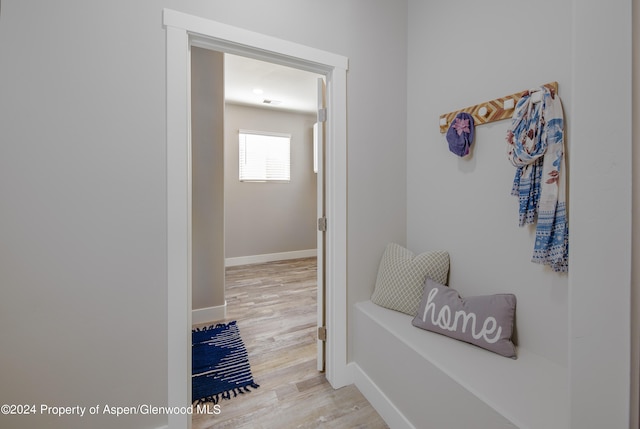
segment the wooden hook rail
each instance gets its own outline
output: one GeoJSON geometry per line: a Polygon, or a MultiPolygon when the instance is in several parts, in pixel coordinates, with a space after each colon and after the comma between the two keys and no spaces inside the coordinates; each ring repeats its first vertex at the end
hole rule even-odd
{"type": "MultiPolygon", "coordinates": [[[[473,117],[475,126],[511,118],[515,107],[519,99],[528,91],[526,90],[503,97],[455,111],[444,114],[440,116],[440,133],[446,133],[451,123],[458,113],[463,112],[469,113],[473,117]]],[[[544,85],[551,90],[557,93],[558,89],[558,82],[552,82],[544,85]]]]}

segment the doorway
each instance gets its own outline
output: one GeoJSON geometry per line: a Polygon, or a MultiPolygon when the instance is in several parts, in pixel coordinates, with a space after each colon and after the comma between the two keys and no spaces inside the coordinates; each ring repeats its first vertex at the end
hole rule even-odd
{"type": "MultiPolygon", "coordinates": [[[[323,177],[313,160],[323,158],[315,155],[314,126],[317,121],[318,74],[193,46],[191,50],[191,90],[192,252],[192,274],[193,324],[198,326],[246,313],[236,311],[243,305],[233,298],[241,290],[235,287],[230,301],[227,282],[228,267],[247,266],[243,276],[255,272],[255,281],[260,284],[261,267],[254,264],[314,257],[324,250],[323,235],[316,233],[318,217],[324,216],[323,177]]],[[[320,254],[318,284],[322,285],[323,259],[320,254]]],[[[319,352],[317,368],[324,369],[323,354],[319,352]]],[[[289,264],[278,264],[286,279],[289,264]]],[[[288,304],[294,305],[293,297],[283,288],[288,304]]],[[[315,306],[306,310],[307,315],[320,313],[315,306]]],[[[323,350],[323,343],[319,341],[318,348],[323,350]]],[[[325,326],[321,317],[318,326],[325,326]]]]}
{"type": "MultiPolygon", "coordinates": [[[[261,59],[325,75],[327,80],[326,163],[326,208],[328,223],[326,234],[326,307],[327,311],[326,378],[335,389],[352,383],[347,364],[346,243],[347,239],[346,160],[346,78],[348,59],[341,56],[167,9],[162,16],[167,36],[167,241],[168,319],[168,407],[179,407],[189,406],[191,365],[190,344],[191,316],[191,259],[190,242],[191,232],[190,193],[191,189],[190,168],[190,47],[194,46],[261,59]]],[[[168,422],[171,429],[190,427],[190,417],[184,414],[169,414],[168,422]]]]}
{"type": "Polygon", "coordinates": [[[317,121],[318,74],[193,46],[191,50],[191,134],[192,212],[192,279],[193,323],[198,325],[225,318],[226,308],[224,267],[316,256],[320,242],[316,233],[316,218],[324,216],[321,181],[323,176],[314,166],[314,125],[317,121]]]}
{"type": "MultiPolygon", "coordinates": [[[[318,175],[313,168],[313,125],[317,121],[316,82],[319,75],[237,55],[224,54],[225,117],[224,121],[225,215],[225,255],[229,266],[315,256],[317,247],[316,227],[318,175]]],[[[201,53],[200,49],[192,47],[192,54],[201,53]]]]}

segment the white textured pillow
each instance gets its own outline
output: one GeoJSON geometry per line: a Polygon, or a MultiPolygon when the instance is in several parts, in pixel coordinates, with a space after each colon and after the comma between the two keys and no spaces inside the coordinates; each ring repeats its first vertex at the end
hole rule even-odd
{"type": "Polygon", "coordinates": [[[422,297],[425,279],[430,278],[439,283],[446,285],[449,268],[449,256],[447,251],[431,251],[414,256],[413,252],[395,243],[389,243],[380,262],[376,284],[371,301],[380,306],[415,316],[422,297]]]}

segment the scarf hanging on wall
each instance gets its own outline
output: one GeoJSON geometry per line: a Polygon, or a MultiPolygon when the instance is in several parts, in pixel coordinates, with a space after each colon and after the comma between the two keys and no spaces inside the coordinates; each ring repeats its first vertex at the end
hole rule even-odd
{"type": "Polygon", "coordinates": [[[519,226],[535,223],[537,217],[536,234],[532,262],[548,265],[556,272],[568,272],[568,225],[566,211],[564,149],[564,122],[562,105],[558,94],[542,86],[537,94],[531,91],[524,94],[517,104],[506,140],[509,160],[517,168],[511,194],[519,197],[519,226]]]}

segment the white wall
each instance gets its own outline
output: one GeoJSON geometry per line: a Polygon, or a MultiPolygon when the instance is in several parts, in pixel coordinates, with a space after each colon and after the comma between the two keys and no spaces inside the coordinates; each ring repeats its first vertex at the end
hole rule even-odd
{"type": "MultiPolygon", "coordinates": [[[[601,36],[612,30],[629,28],[618,19],[599,21],[591,19],[604,12],[592,2],[545,2],[541,4],[491,0],[480,11],[472,0],[456,2],[456,10],[475,14],[475,19],[462,18],[468,29],[439,23],[455,12],[447,2],[409,3],[410,99],[407,105],[406,47],[407,5],[396,0],[327,0],[321,6],[313,0],[162,0],[92,2],[68,0],[58,2],[3,0],[0,18],[0,196],[0,333],[3,351],[0,355],[0,403],[105,404],[166,404],[166,324],[167,320],[166,235],[165,31],[161,24],[161,9],[167,7],[346,56],[350,59],[348,77],[348,262],[349,304],[370,297],[380,256],[387,241],[406,242],[415,250],[448,245],[455,240],[422,226],[442,221],[435,229],[449,230],[454,237],[495,238],[475,216],[472,232],[454,212],[463,205],[455,200],[448,201],[451,220],[460,220],[452,229],[434,195],[452,195],[446,190],[456,183],[444,180],[455,173],[458,184],[471,186],[465,176],[473,174],[484,179],[482,190],[508,193],[509,168],[497,165],[503,151],[490,145],[502,146],[502,124],[480,128],[475,164],[458,163],[445,150],[434,125],[440,113],[554,79],[561,83],[560,93],[568,108],[575,108],[571,85],[572,64],[563,55],[556,67],[531,70],[516,69],[520,56],[510,57],[526,18],[547,28],[562,53],[576,42],[567,30],[575,18],[601,36]],[[467,47],[466,74],[455,68],[457,46],[467,47]],[[588,20],[568,13],[571,7],[593,8],[588,20]],[[510,29],[509,35],[478,23],[485,20],[510,29]],[[467,94],[458,93],[463,81],[474,78],[467,94]],[[497,168],[494,175],[485,174],[488,163],[497,168]],[[444,191],[432,188],[433,180],[444,185],[444,191]],[[418,131],[429,128],[428,136],[418,137],[418,131]],[[429,168],[444,173],[434,178],[429,168]]],[[[507,254],[514,267],[486,259],[487,251],[472,254],[458,245],[452,247],[455,273],[469,269],[485,277],[484,288],[496,280],[487,272],[524,272],[541,281],[519,297],[525,304],[545,300],[552,321],[567,307],[566,282],[507,254]]],[[[629,273],[628,250],[611,244],[622,235],[631,236],[624,219],[615,219],[612,236],[598,237],[607,268],[603,270],[594,253],[572,261],[585,270],[575,288],[606,276],[612,295],[624,297],[624,275],[629,273]]],[[[95,428],[127,427],[154,428],[166,422],[165,416],[59,418],[35,417],[31,420],[1,416],[2,427],[95,428]]],[[[556,361],[566,359],[567,349],[559,339],[568,328],[561,326],[546,339],[524,327],[523,339],[556,361]]],[[[595,188],[596,196],[621,187],[623,195],[631,181],[628,167],[623,162],[619,179],[601,171],[602,184],[595,188]]],[[[601,74],[617,90],[626,88],[615,73],[618,66],[597,61],[592,68],[573,70],[593,77],[601,74]]],[[[625,354],[624,342],[614,335],[614,342],[592,353],[617,374],[616,353],[625,354]]],[[[506,197],[495,211],[504,215],[487,226],[509,228],[513,203],[506,197]]],[[[530,243],[527,230],[515,232],[511,254],[526,256],[530,243]]],[[[587,197],[585,210],[595,214],[594,227],[602,227],[600,206],[587,197]]],[[[611,202],[622,213],[630,214],[629,203],[616,191],[611,202]]],[[[598,111],[584,108],[582,124],[599,123],[598,111]]],[[[587,137],[582,150],[599,157],[601,148],[587,137]]],[[[454,274],[453,281],[470,287],[483,281],[454,274]]],[[[628,1],[618,0],[604,4],[615,13],[628,1]]],[[[586,236],[588,225],[577,223],[573,236],[586,236]]],[[[582,392],[581,399],[608,394],[608,390],[582,392]]],[[[615,117],[617,103],[603,94],[615,117]]],[[[618,139],[623,157],[631,146],[618,139]]],[[[576,155],[578,142],[571,137],[570,152],[576,155]]],[[[588,361],[584,372],[602,369],[588,361]]],[[[536,320],[534,314],[524,306],[528,320],[536,320]]],[[[613,42],[623,39],[615,30],[613,42]]]]}
{"type": "MultiPolygon", "coordinates": [[[[521,345],[562,365],[567,366],[567,306],[568,284],[567,277],[530,262],[533,248],[533,229],[518,227],[518,199],[509,195],[515,170],[506,157],[505,135],[509,120],[476,127],[474,148],[469,156],[460,158],[449,151],[445,136],[439,132],[438,115],[552,81],[558,81],[565,112],[571,111],[571,27],[571,3],[552,0],[541,3],[518,3],[496,0],[487,2],[410,2],[409,46],[408,187],[408,240],[410,247],[416,251],[438,248],[448,249],[451,257],[450,285],[465,295],[505,292],[516,294],[518,300],[517,319],[518,337],[521,345]],[[546,30],[531,38],[506,36],[520,34],[524,15],[527,22],[544,22],[546,30]],[[537,46],[554,46],[544,52],[544,62],[526,57],[529,52],[536,52],[537,46]]],[[[571,121],[571,115],[566,113],[567,122],[571,121]]]]}
{"type": "MultiPolygon", "coordinates": [[[[166,186],[164,41],[159,5],[149,1],[133,5],[126,2],[26,2],[2,1],[0,28],[0,186],[0,338],[0,403],[19,404],[84,405],[166,404],[167,376],[166,186]]],[[[157,427],[167,420],[164,416],[92,417],[53,417],[0,416],[2,428],[35,427],[64,428],[157,427]]]]}
{"type": "Polygon", "coordinates": [[[630,353],[631,261],[637,261],[637,255],[631,256],[632,172],[632,13],[632,0],[619,0],[606,2],[576,0],[574,4],[573,79],[574,100],[571,136],[574,142],[571,163],[572,230],[573,238],[570,264],[577,268],[570,273],[569,315],[570,381],[572,428],[597,427],[627,427],[629,418],[630,353]],[[599,124],[620,124],[610,129],[599,124]]]}
{"type": "MultiPolygon", "coordinates": [[[[0,403],[105,404],[135,405],[141,402],[164,406],[167,400],[167,313],[166,120],[165,31],[162,26],[162,8],[166,7],[350,57],[348,88],[349,142],[349,298],[352,302],[369,296],[380,255],[387,241],[405,241],[405,110],[406,5],[393,0],[328,0],[319,5],[313,0],[220,0],[156,0],[93,2],[66,0],[60,2],[3,0],[0,15],[0,196],[0,339],[3,351],[0,355],[0,403]]],[[[166,423],[166,416],[58,418],[36,417],[30,420],[0,416],[1,427],[96,428],[128,427],[153,428],[166,423]]]]}
{"type": "MultiPolygon", "coordinates": [[[[366,24],[368,31],[361,31],[356,28],[349,32],[349,50],[344,52],[349,58],[349,69],[347,77],[348,125],[348,247],[347,264],[348,310],[357,302],[369,299],[374,288],[379,262],[387,242],[406,243],[406,177],[407,155],[406,149],[407,87],[406,69],[407,53],[406,39],[407,19],[406,3],[402,1],[373,0],[375,1],[344,2],[346,9],[343,14],[337,13],[334,19],[348,19],[350,23],[366,24]]],[[[353,321],[349,313],[349,335],[353,326],[353,321]]]]}
{"type": "Polygon", "coordinates": [[[407,233],[409,247],[416,251],[448,247],[452,258],[450,284],[466,295],[505,291],[518,295],[517,326],[521,345],[567,368],[571,402],[571,427],[627,427],[628,416],[630,245],[631,222],[630,19],[630,0],[602,3],[564,0],[527,3],[498,0],[487,1],[425,2],[410,0],[409,5],[407,233]],[[571,274],[561,275],[529,262],[533,243],[531,229],[517,227],[517,202],[509,194],[514,169],[506,159],[504,138],[508,121],[478,127],[472,157],[460,160],[448,151],[446,140],[438,131],[438,115],[550,81],[559,81],[567,125],[567,154],[570,185],[571,274]],[[613,130],[603,124],[620,124],[613,130]]]}
{"type": "Polygon", "coordinates": [[[227,258],[316,249],[316,175],[313,171],[313,125],[316,120],[316,114],[294,112],[245,106],[227,103],[225,113],[225,208],[226,224],[225,233],[227,258]],[[291,134],[291,180],[287,183],[262,183],[240,182],[238,168],[238,129],[291,134]]]}
{"type": "Polygon", "coordinates": [[[197,309],[224,306],[225,265],[224,166],[224,55],[219,52],[193,47],[191,51],[191,93],[192,171],[192,308],[197,309]]]}

